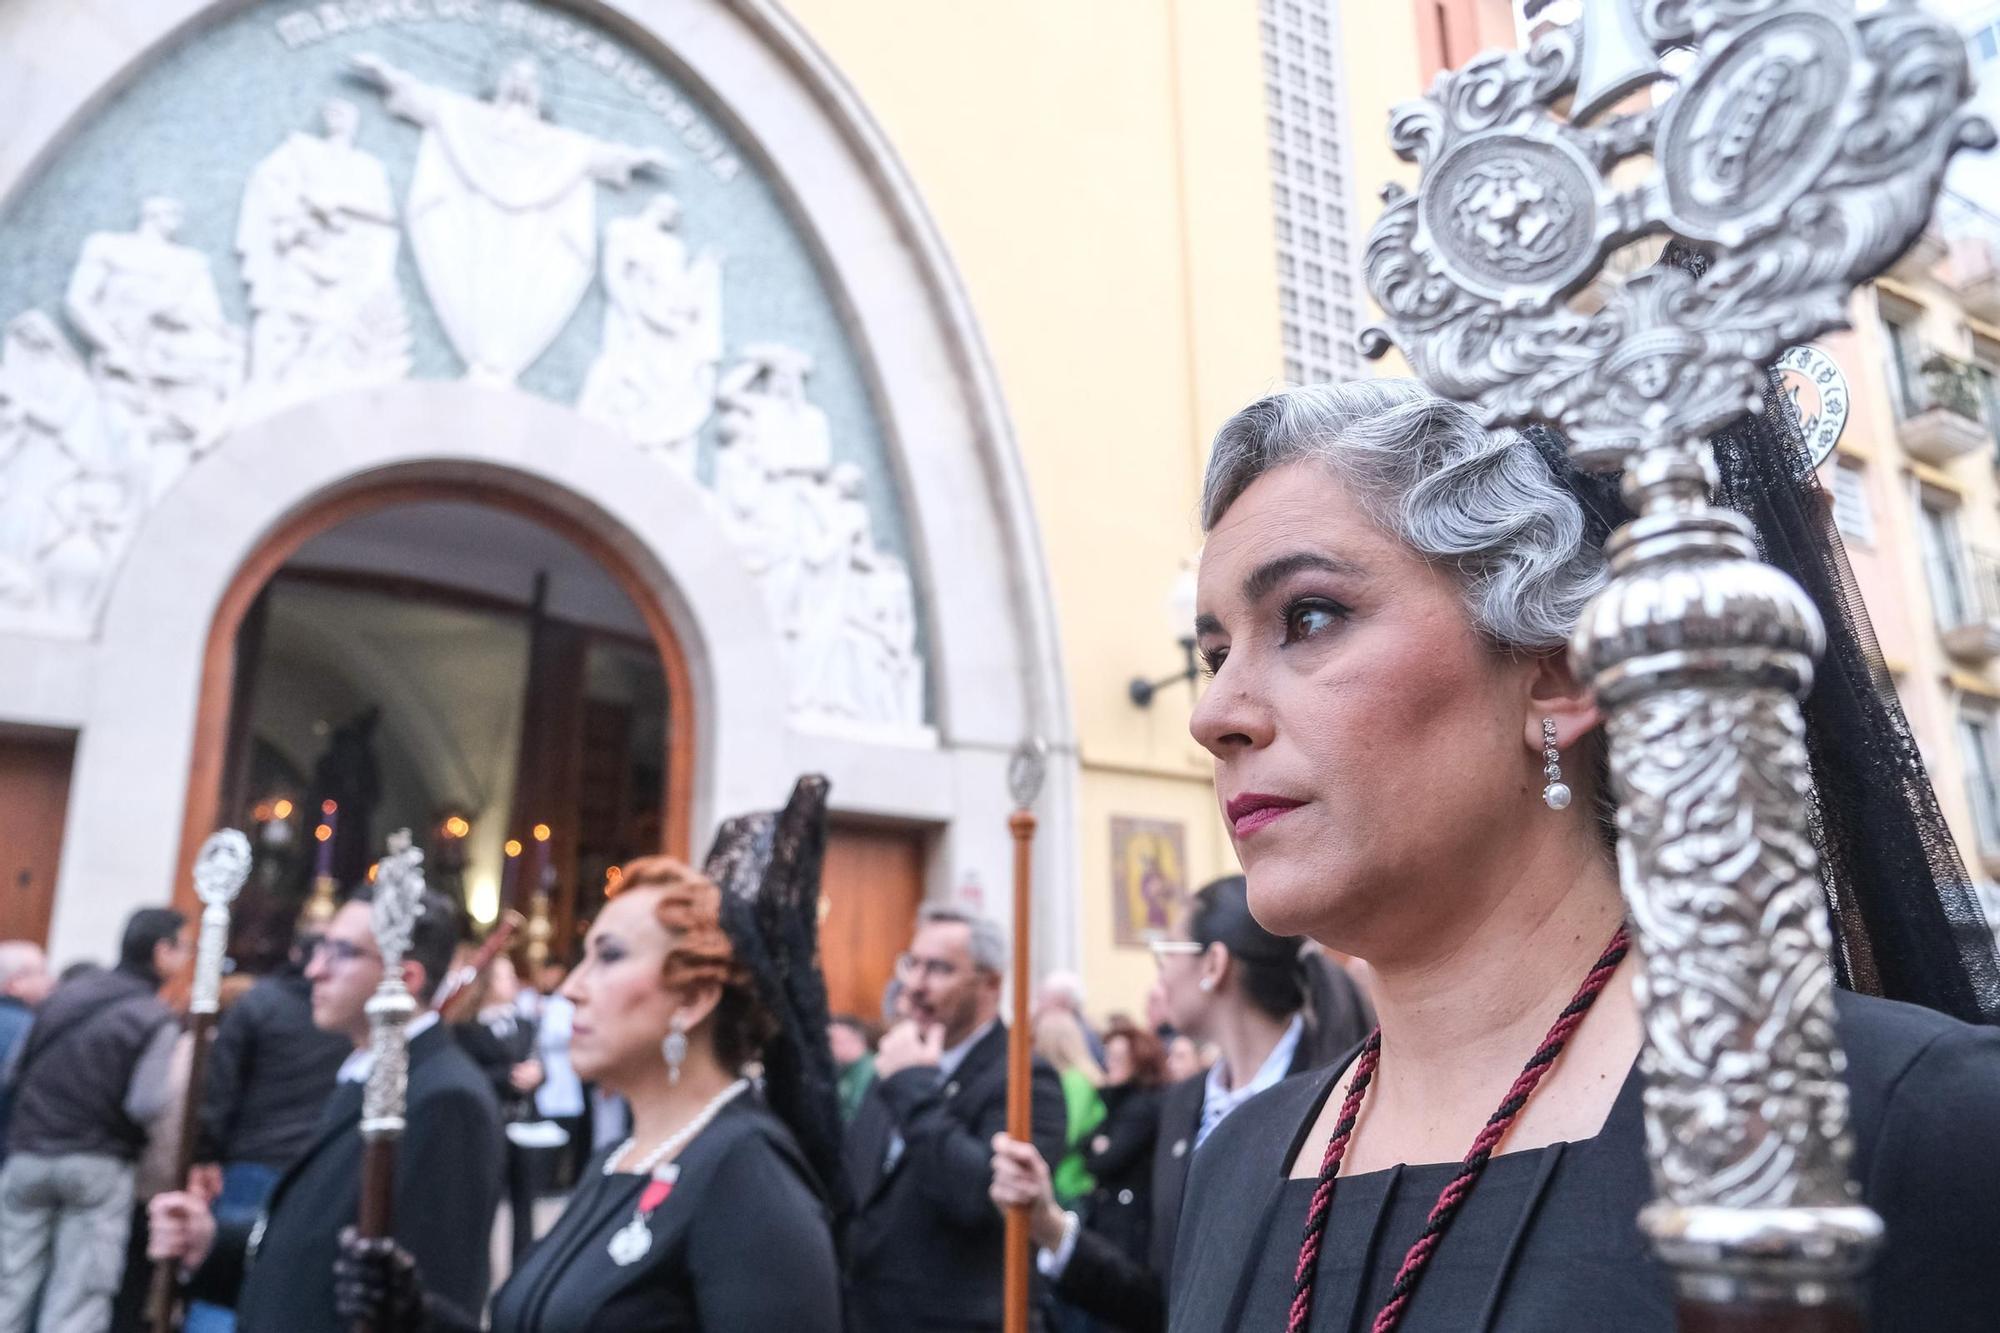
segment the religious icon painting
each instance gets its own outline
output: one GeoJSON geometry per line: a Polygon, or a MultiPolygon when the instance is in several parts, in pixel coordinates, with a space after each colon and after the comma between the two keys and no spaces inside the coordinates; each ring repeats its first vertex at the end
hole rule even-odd
{"type": "Polygon", "coordinates": [[[1175,933],[1182,923],[1188,900],[1184,825],[1178,821],[1115,816],[1111,819],[1114,941],[1119,948],[1144,948],[1148,940],[1175,933]]]}

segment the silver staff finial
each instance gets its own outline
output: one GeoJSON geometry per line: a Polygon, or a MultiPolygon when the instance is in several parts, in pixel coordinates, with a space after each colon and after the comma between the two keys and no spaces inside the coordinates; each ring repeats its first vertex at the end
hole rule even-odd
{"type": "Polygon", "coordinates": [[[194,869],[196,892],[204,907],[200,922],[195,968],[190,996],[190,1012],[196,1015],[218,1013],[220,981],[227,948],[232,905],[247,879],[253,862],[249,839],[239,830],[224,828],[206,838],[198,854],[194,869]]]}
{"type": "Polygon", "coordinates": [[[408,950],[416,919],[422,914],[425,883],[422,851],[414,846],[409,830],[400,830],[388,839],[389,853],[378,864],[372,907],[373,930],[386,967],[393,972],[408,950]]]}
{"type": "Polygon", "coordinates": [[[1045,781],[1047,766],[1047,744],[1037,736],[1023,741],[1010,758],[1008,769],[1008,784],[1016,809],[1026,809],[1033,804],[1045,781]]]}
{"type": "Polygon", "coordinates": [[[400,830],[388,839],[389,854],[378,863],[372,903],[372,927],[383,962],[383,978],[365,1008],[370,1021],[373,1061],[364,1091],[361,1131],[364,1139],[394,1138],[403,1132],[408,1070],[406,1026],[418,1007],[402,978],[402,961],[409,949],[418,918],[424,913],[423,852],[414,846],[409,830],[400,830]]]}

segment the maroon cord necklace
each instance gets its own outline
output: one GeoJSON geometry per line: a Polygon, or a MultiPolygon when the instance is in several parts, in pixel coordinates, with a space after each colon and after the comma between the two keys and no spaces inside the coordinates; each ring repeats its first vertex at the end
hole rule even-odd
{"type": "MultiPolygon", "coordinates": [[[[1486,1124],[1429,1213],[1423,1231],[1409,1249],[1396,1274],[1388,1299],[1373,1321],[1372,1333],[1390,1333],[1397,1327],[1418,1282],[1442,1238],[1495,1149],[1628,950],[1629,934],[1622,924],[1486,1124]]],[[[1381,1035],[1379,1027],[1369,1037],[1356,1060],[1354,1078],[1344,1100],[1317,1176],[1295,1272],[1295,1291],[1286,1326],[1287,1333],[1307,1333],[1310,1322],[1314,1283],[1338,1175],[1364,1096],[1380,1061],[1381,1035]]]]}

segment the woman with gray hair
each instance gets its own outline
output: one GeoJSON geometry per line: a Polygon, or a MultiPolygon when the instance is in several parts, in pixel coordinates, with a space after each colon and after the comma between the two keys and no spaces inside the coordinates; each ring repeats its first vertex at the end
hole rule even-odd
{"type": "MultiPolygon", "coordinates": [[[[1673,1296],[1635,1221],[1650,1193],[1636,1061],[1641,1042],[1597,703],[1572,672],[1563,646],[1605,578],[1604,540],[1622,515],[1610,484],[1576,474],[1553,439],[1484,430],[1468,412],[1407,380],[1381,379],[1286,390],[1245,408],[1218,433],[1206,480],[1196,634],[1211,680],[1190,727],[1214,760],[1217,792],[1259,921],[1274,933],[1306,935],[1370,965],[1379,1026],[1348,1062],[1285,1082],[1227,1118],[1196,1155],[1168,1305],[1174,1330],[1671,1329],[1673,1296]]],[[[1990,1238],[2000,1223],[2000,1159],[1963,1127],[2000,1123],[2000,1034],[1912,1005],[1840,995],[1861,1194],[1889,1228],[1870,1286],[1875,1327],[1935,1330],[1989,1326],[2000,1297],[1990,1238]]],[[[1946,921],[1953,886],[1942,872],[1918,894],[1842,882],[1838,896],[1865,916],[1839,925],[1882,970],[1843,969],[1843,980],[1976,1018],[1991,1016],[1992,957],[1939,946],[1906,987],[1890,964],[1918,935],[1907,921],[1946,921]]],[[[1782,484],[1809,498],[1811,469],[1717,443],[1726,461],[1783,470],[1782,484]]],[[[1845,606],[1830,606],[1838,662],[1861,661],[1845,606]]],[[[1822,794],[1823,825],[1846,813],[1822,794]]]]}

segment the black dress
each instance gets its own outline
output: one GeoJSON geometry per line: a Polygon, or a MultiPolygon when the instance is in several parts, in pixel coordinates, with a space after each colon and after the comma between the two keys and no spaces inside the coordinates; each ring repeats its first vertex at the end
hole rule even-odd
{"type": "Polygon", "coordinates": [[[491,1326],[495,1333],[724,1333],[765,1329],[815,1333],[840,1333],[840,1283],[826,1206],[788,1129],[749,1097],[738,1097],[681,1152],[674,1189],[649,1217],[652,1244],[636,1262],[621,1266],[610,1257],[611,1236],[632,1221],[646,1178],[628,1172],[605,1177],[601,1156],[587,1168],[563,1215],[494,1297],[491,1326]]]}
{"type": "MultiPolygon", "coordinates": [[[[1879,1333],[1989,1333],[2000,1324],[2000,1060],[2000,1030],[1976,1028],[1916,1007],[1841,994],[1837,999],[1856,1143],[1855,1174],[1866,1202],[1886,1220],[1887,1238],[1868,1280],[1869,1327],[1879,1333]]],[[[1644,1151],[1640,1077],[1634,1069],[1597,1137],[1493,1158],[1435,1253],[1402,1321],[1404,1333],[1483,1333],[1489,1331],[1669,1333],[1675,1323],[1666,1271],[1652,1259],[1635,1217],[1653,1193],[1644,1151]]],[[[1180,1231],[1169,1307],[1172,1330],[1283,1330],[1291,1299],[1294,1267],[1313,1182],[1286,1179],[1287,1168],[1339,1077],[1335,1068],[1289,1080],[1231,1114],[1196,1156],[1180,1231]]],[[[1314,1291],[1312,1330],[1366,1331],[1454,1165],[1435,1163],[1339,1178],[1314,1291]]]]}

